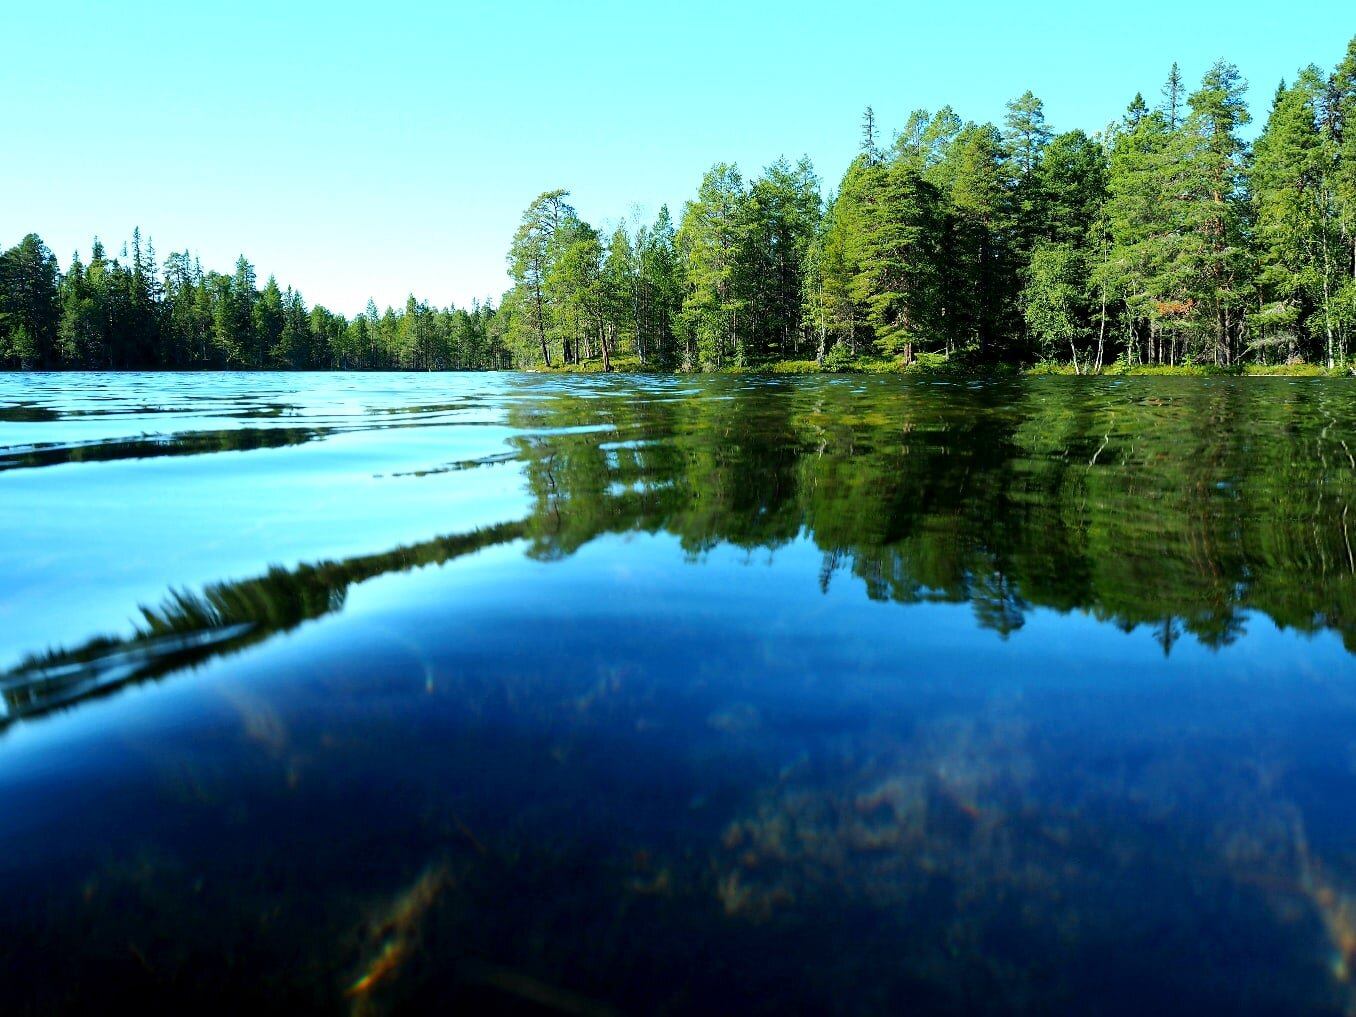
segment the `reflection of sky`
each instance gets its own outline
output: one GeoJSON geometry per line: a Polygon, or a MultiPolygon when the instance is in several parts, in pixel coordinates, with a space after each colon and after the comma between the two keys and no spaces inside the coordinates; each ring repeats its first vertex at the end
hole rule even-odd
{"type": "MultiPolygon", "coordinates": [[[[576,654],[585,662],[655,653],[639,663],[661,682],[681,687],[701,668],[747,695],[794,701],[799,709],[902,709],[930,699],[972,705],[1002,698],[1087,710],[1115,723],[1127,712],[1168,704],[1177,715],[1203,704],[1228,704],[1229,714],[1273,709],[1279,697],[1293,705],[1324,698],[1356,676],[1356,664],[1333,633],[1305,636],[1279,630],[1264,614],[1248,615],[1246,638],[1216,651],[1184,638],[1167,657],[1146,627],[1129,634],[1080,612],[1027,609],[1024,626],[1005,638],[977,625],[969,604],[926,603],[907,606],[868,599],[862,583],[840,575],[825,594],[817,583],[821,554],[807,538],[771,551],[719,546],[693,560],[673,535],[624,534],[600,536],[563,561],[533,561],[523,541],[489,548],[442,565],[383,575],[350,588],[342,612],[313,621],[250,652],[248,672],[267,673],[267,658],[342,654],[344,648],[377,637],[443,660],[499,660],[505,670],[562,667],[576,654]]],[[[89,704],[50,726],[85,726],[82,718],[108,704],[89,704]]],[[[169,690],[179,684],[172,679],[115,696],[143,699],[148,689],[169,690]]],[[[375,499],[358,503],[357,514],[381,506],[375,499]]],[[[209,553],[185,559],[211,568],[209,553]]],[[[98,612],[102,601],[90,595],[85,610],[98,612]]],[[[491,469],[448,476],[494,475],[491,469]]],[[[514,506],[511,489],[498,504],[514,506]]]]}
{"type": "Polygon", "coordinates": [[[525,514],[527,507],[519,470],[511,464],[417,478],[375,475],[398,468],[416,469],[503,452],[507,428],[430,428],[394,444],[383,431],[343,435],[316,444],[250,451],[223,469],[219,455],[60,466],[0,475],[5,504],[24,507],[24,520],[8,520],[0,532],[0,571],[5,577],[0,604],[0,665],[10,663],[23,652],[97,632],[120,633],[134,604],[157,604],[170,587],[196,589],[215,580],[250,577],[273,564],[286,565],[383,551],[440,534],[454,534],[525,514]]]}
{"type": "Polygon", "coordinates": [[[1006,638],[978,627],[968,604],[870,602],[861,583],[843,577],[822,594],[817,579],[821,554],[804,538],[771,552],[720,546],[693,561],[672,535],[629,534],[600,536],[563,561],[540,562],[527,556],[523,541],[489,548],[440,566],[381,576],[351,588],[342,612],[315,620],[238,656],[208,664],[191,676],[171,676],[4,732],[6,770],[54,777],[65,767],[66,747],[102,743],[106,746],[219,723],[221,681],[244,682],[264,691],[286,714],[322,714],[335,703],[333,681],[359,658],[380,659],[387,674],[370,676],[384,710],[437,709],[426,695],[440,683],[478,673],[493,681],[525,675],[560,682],[561,694],[588,688],[601,674],[624,671],[656,690],[652,723],[703,728],[707,714],[751,703],[789,759],[809,741],[837,734],[858,738],[878,726],[903,732],[919,715],[980,714],[1007,703],[1076,760],[1114,745],[1153,744],[1159,751],[1194,737],[1205,747],[1262,737],[1341,736],[1333,721],[1356,710],[1356,698],[1346,692],[1356,666],[1333,633],[1307,637],[1281,631],[1265,616],[1249,615],[1246,638],[1217,652],[1183,639],[1168,658],[1146,628],[1129,634],[1084,614],[1029,609],[1024,626],[1006,638]]]}
{"type": "Polygon", "coordinates": [[[650,645],[659,659],[642,666],[681,687],[709,665],[711,677],[751,695],[795,703],[808,717],[818,710],[910,710],[925,700],[974,706],[998,698],[1114,726],[1139,713],[1141,730],[1162,710],[1176,723],[1199,710],[1201,723],[1212,727],[1310,709],[1320,717],[1356,673],[1356,663],[1332,632],[1311,637],[1281,631],[1263,614],[1248,615],[1246,638],[1216,651],[1184,638],[1167,657],[1146,627],[1129,634],[1085,614],[1029,608],[1024,626],[1006,638],[977,626],[969,604],[932,603],[907,606],[868,600],[863,584],[843,575],[823,594],[817,581],[821,553],[804,538],[772,552],[721,546],[688,563],[676,537],[632,534],[597,538],[563,563],[523,559],[521,545],[489,549],[441,568],[381,577],[351,590],[342,620],[322,620],[332,628],[378,620],[417,644],[475,646],[475,654],[510,662],[521,656],[542,667],[576,653],[602,661],[650,645]]]}
{"type": "Polygon", "coordinates": [[[468,585],[477,610],[536,616],[546,625],[601,613],[629,614],[661,624],[665,618],[706,618],[714,625],[743,624],[758,636],[759,653],[774,654],[790,640],[797,656],[811,655],[835,645],[851,644],[854,660],[902,665],[921,656],[967,656],[980,676],[1020,680],[1024,685],[1067,684],[1083,675],[1099,684],[1179,676],[1235,676],[1241,673],[1322,676],[1356,666],[1334,632],[1310,636],[1282,631],[1264,614],[1248,615],[1245,638],[1216,651],[1187,636],[1177,641],[1168,658],[1145,626],[1130,634],[1085,613],[1026,608],[1024,625],[1006,638],[977,626],[969,604],[925,603],[910,605],[870,600],[861,581],[848,574],[837,574],[824,594],[818,585],[823,553],[806,537],[773,550],[719,546],[693,560],[673,535],[620,534],[601,537],[584,546],[566,562],[522,563],[532,574],[507,578],[503,571],[521,551],[491,549],[443,569],[375,579],[351,590],[344,610],[351,618],[370,611],[394,613],[440,602],[423,588],[468,585]]]}
{"type": "MultiPolygon", "coordinates": [[[[419,477],[391,475],[505,453],[510,429],[501,425],[461,426],[420,421],[424,426],[349,431],[297,446],[246,452],[84,463],[0,472],[0,668],[12,665],[25,653],[101,633],[124,634],[136,604],[158,605],[170,588],[196,590],[211,582],[259,575],[269,567],[385,551],[398,546],[523,516],[528,509],[518,468],[510,464],[419,477]]],[[[76,418],[37,424],[0,423],[0,444],[13,446],[25,441],[86,441],[96,437],[239,426],[217,398],[212,419],[189,413],[76,418]]],[[[343,411],[356,416],[362,405],[455,398],[466,384],[455,376],[435,388],[414,384],[398,397],[371,385],[356,398],[339,391],[329,403],[323,383],[309,390],[306,398],[325,407],[324,418],[301,409],[279,418],[246,420],[248,426],[328,426],[343,411]]],[[[297,398],[289,391],[259,395],[253,390],[285,376],[239,377],[250,400],[297,398]]],[[[0,402],[26,398],[6,379],[0,402]]],[[[140,404],[134,392],[114,403],[117,408],[140,404]]],[[[482,409],[468,415],[481,421],[497,416],[482,409]]],[[[377,425],[408,423],[398,413],[377,425]]],[[[197,378],[183,383],[191,395],[197,378]]],[[[176,388],[174,401],[188,401],[176,388]]],[[[88,408],[88,395],[74,401],[88,408]]]]}

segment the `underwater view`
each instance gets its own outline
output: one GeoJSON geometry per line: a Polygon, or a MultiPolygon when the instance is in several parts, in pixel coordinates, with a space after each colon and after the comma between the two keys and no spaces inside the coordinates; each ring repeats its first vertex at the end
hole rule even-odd
{"type": "Polygon", "coordinates": [[[1356,419],[1356,387],[1326,378],[1019,378],[985,381],[858,377],[264,373],[0,374],[0,975],[7,1014],[103,1011],[392,1014],[450,1010],[534,1014],[713,1013],[1356,1013],[1356,419]]]}

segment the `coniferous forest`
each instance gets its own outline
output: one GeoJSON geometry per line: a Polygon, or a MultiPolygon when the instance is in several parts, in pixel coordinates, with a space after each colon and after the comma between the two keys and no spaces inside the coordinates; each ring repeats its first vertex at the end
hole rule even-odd
{"type": "Polygon", "coordinates": [[[1348,365],[1356,351],[1356,41],[1331,72],[1310,65],[1277,88],[1267,119],[1251,141],[1245,79],[1233,64],[1218,61],[1193,88],[1174,65],[1160,90],[1135,95],[1123,113],[1099,132],[1057,131],[1030,90],[1009,102],[1002,124],[966,122],[954,109],[915,110],[893,134],[865,110],[859,149],[835,191],[825,194],[809,160],[775,162],[752,180],[726,162],[710,168],[676,221],[664,206],[653,223],[601,232],[577,216],[564,189],[544,192],[524,212],[507,256],[512,285],[498,306],[440,309],[411,296],[401,308],[368,308],[351,319],[307,302],[271,277],[261,286],[243,255],[229,273],[207,270],[187,251],[160,260],[140,232],[114,257],[96,240],[86,261],[77,252],[65,272],[39,237],[30,233],[0,255],[0,366],[10,369],[493,369],[589,365],[689,371],[752,368],[795,362],[832,370],[958,361],[973,365],[1063,362],[1081,372],[1111,365],[1348,365]]]}

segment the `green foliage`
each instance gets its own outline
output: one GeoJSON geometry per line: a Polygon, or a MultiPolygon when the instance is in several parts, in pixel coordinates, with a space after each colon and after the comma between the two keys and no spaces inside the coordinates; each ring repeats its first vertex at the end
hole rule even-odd
{"type": "Polygon", "coordinates": [[[687,204],[676,240],[684,266],[685,293],[676,328],[683,347],[682,366],[688,370],[746,366],[751,352],[743,315],[749,302],[752,280],[749,272],[748,197],[738,168],[721,162],[710,169],[701,182],[696,199],[687,204]]]}
{"type": "Polygon", "coordinates": [[[403,308],[369,309],[350,320],[307,304],[271,276],[261,287],[243,255],[229,274],[206,271],[186,252],[171,254],[162,267],[138,231],[116,259],[96,241],[87,264],[77,255],[64,275],[36,234],[0,253],[0,367],[335,368],[460,369],[634,363],[643,369],[742,370],[811,362],[830,370],[907,367],[927,355],[981,369],[1069,357],[1077,368],[1319,363],[1333,370],[1348,365],[1356,340],[1356,43],[1329,75],[1310,65],[1278,90],[1267,122],[1253,146],[1244,142],[1246,85],[1236,66],[1218,61],[1191,92],[1174,63],[1154,109],[1137,93],[1121,119],[1096,136],[1051,128],[1042,101],[1029,90],[1009,102],[1002,126],[964,121],[950,108],[914,111],[888,145],[868,107],[858,151],[828,202],[809,160],[779,160],[748,181],[733,164],[716,163],[703,177],[677,228],[665,206],[652,224],[622,224],[603,234],[579,216],[562,188],[541,194],[525,209],[506,258],[513,284],[498,306],[439,310],[411,296],[403,308]]]}
{"type": "Polygon", "coordinates": [[[1079,359],[1079,346],[1090,333],[1088,318],[1088,276],[1082,252],[1069,243],[1043,243],[1033,252],[1027,284],[1023,293],[1025,320],[1043,358],[1054,359],[1068,349],[1076,366],[1079,359]]]}
{"type": "Polygon", "coordinates": [[[58,292],[58,270],[56,260],[36,234],[28,234],[14,247],[0,254],[0,363],[23,368],[45,368],[56,366],[57,360],[60,308],[58,292]]]}
{"type": "Polygon", "coordinates": [[[881,143],[873,111],[865,113],[861,149],[825,208],[809,164],[780,161],[750,182],[731,164],[717,164],[705,175],[675,232],[665,211],[652,229],[616,230],[605,244],[551,191],[529,209],[512,254],[517,284],[500,311],[517,363],[527,367],[552,361],[607,363],[623,350],[641,363],[688,370],[804,369],[810,358],[822,370],[899,369],[934,354],[950,369],[1068,357],[1083,371],[1114,361],[1128,365],[1230,364],[1313,358],[1321,329],[1333,363],[1349,349],[1356,289],[1335,271],[1344,233],[1342,110],[1356,109],[1356,56],[1351,56],[1321,88],[1333,110],[1324,121],[1314,113],[1316,70],[1308,75],[1307,138],[1278,128],[1265,133],[1252,168],[1240,132],[1247,121],[1241,76],[1233,65],[1216,63],[1190,95],[1175,65],[1155,110],[1137,95],[1122,120],[1100,137],[1049,128],[1040,99],[1028,91],[1010,102],[1003,126],[964,122],[950,109],[914,112],[890,146],[881,143]],[[1324,158],[1326,189],[1274,168],[1267,145],[1292,161],[1312,149],[1324,158]],[[1309,225],[1327,223],[1323,243],[1315,245],[1281,195],[1286,186],[1308,201],[1309,225]],[[552,212],[578,240],[549,244],[542,211],[552,212]],[[1326,256],[1325,294],[1320,301],[1313,265],[1326,256]],[[522,240],[538,243],[525,260],[522,240]]]}
{"type": "Polygon", "coordinates": [[[77,253],[64,276],[42,242],[33,234],[0,255],[0,367],[101,369],[495,369],[510,366],[491,306],[437,309],[411,297],[402,309],[379,313],[374,304],[351,321],[322,307],[308,308],[300,293],[270,277],[260,291],[253,266],[242,255],[230,275],[206,271],[186,252],[172,253],[157,271],[153,247],[137,233],[119,258],[111,258],[96,239],[87,265],[77,253]]]}
{"type": "Polygon", "coordinates": [[[1305,333],[1324,336],[1323,360],[1332,368],[1335,357],[1335,342],[1343,316],[1336,299],[1344,250],[1334,214],[1338,182],[1333,171],[1338,162],[1332,136],[1324,131],[1321,122],[1325,83],[1316,67],[1304,68],[1294,86],[1279,88],[1266,126],[1254,146],[1250,184],[1260,299],[1258,309],[1249,316],[1252,351],[1262,360],[1293,361],[1305,333]]]}
{"type": "Polygon", "coordinates": [[[852,370],[857,360],[846,344],[837,344],[825,356],[822,361],[822,370],[829,372],[842,372],[852,370]]]}

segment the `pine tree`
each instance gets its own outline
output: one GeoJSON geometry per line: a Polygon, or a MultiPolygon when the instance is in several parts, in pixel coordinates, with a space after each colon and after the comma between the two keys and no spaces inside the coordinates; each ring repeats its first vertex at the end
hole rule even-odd
{"type": "Polygon", "coordinates": [[[590,358],[597,347],[606,368],[610,370],[610,354],[603,341],[604,335],[601,282],[602,245],[597,230],[575,217],[569,217],[558,230],[555,239],[556,248],[546,280],[546,289],[564,360],[568,363],[582,362],[590,358]]]}
{"type": "Polygon", "coordinates": [[[696,198],[687,204],[676,239],[685,270],[685,294],[676,329],[684,341],[683,366],[688,369],[747,365],[750,353],[745,312],[748,303],[747,214],[747,193],[737,166],[719,162],[704,175],[696,198]]]}
{"type": "Polygon", "coordinates": [[[1185,217],[1191,295],[1201,333],[1211,335],[1211,353],[1216,364],[1232,362],[1236,353],[1235,343],[1241,329],[1248,290],[1247,267],[1247,203],[1243,183],[1243,165],[1247,149],[1239,130],[1251,120],[1245,101],[1246,84],[1235,66],[1221,60],[1205,74],[1200,88],[1188,97],[1191,114],[1184,128],[1191,147],[1187,150],[1188,192],[1185,217]]]}
{"type": "MultiPolygon", "coordinates": [[[[573,209],[565,200],[570,192],[558,189],[540,194],[524,212],[508,256],[510,273],[520,293],[515,301],[515,313],[511,319],[519,345],[528,339],[536,343],[544,366],[551,367],[550,345],[557,332],[548,286],[548,279],[560,252],[560,234],[576,217],[573,209]]],[[[568,349],[562,349],[562,355],[568,362],[568,349]]]]}
{"type": "Polygon", "coordinates": [[[635,245],[636,265],[636,304],[637,352],[643,363],[650,359],[660,366],[671,367],[677,363],[678,352],[674,340],[674,331],[684,292],[683,273],[675,246],[676,234],[668,208],[666,204],[659,209],[654,225],[640,231],[635,245]]]}
{"type": "Polygon", "coordinates": [[[1021,96],[1007,103],[1004,137],[1021,177],[1029,177],[1036,173],[1045,149],[1053,136],[1045,121],[1043,102],[1029,90],[1021,96]]]}
{"type": "Polygon", "coordinates": [[[58,299],[58,263],[37,235],[29,233],[14,247],[0,254],[0,361],[16,367],[47,369],[57,366],[60,311],[58,299]]]}
{"type": "Polygon", "coordinates": [[[816,340],[816,358],[821,364],[832,349],[841,345],[850,358],[860,351],[859,333],[866,329],[854,282],[862,268],[863,253],[862,244],[867,227],[868,177],[874,168],[862,155],[850,163],[836,197],[827,210],[808,259],[811,275],[807,282],[808,298],[816,340]]]}
{"type": "Polygon", "coordinates": [[[637,328],[638,263],[631,238],[624,226],[618,226],[613,232],[604,256],[599,279],[604,351],[610,346],[613,351],[621,352],[625,345],[630,345],[641,360],[642,345],[637,328]]]}
{"type": "Polygon", "coordinates": [[[255,367],[287,365],[285,354],[281,347],[281,340],[285,317],[282,292],[275,277],[270,275],[253,306],[253,328],[257,343],[255,361],[255,367]]]}
{"type": "Polygon", "coordinates": [[[1335,199],[1329,152],[1318,123],[1324,83],[1316,67],[1303,69],[1295,85],[1279,88],[1268,121],[1256,143],[1249,176],[1260,270],[1258,277],[1262,300],[1259,310],[1249,318],[1254,330],[1253,348],[1262,352],[1279,349],[1292,356],[1311,334],[1322,336],[1321,354],[1330,368],[1335,361],[1337,316],[1333,298],[1339,281],[1335,273],[1342,253],[1336,227],[1335,199]]]}
{"type": "Polygon", "coordinates": [[[865,317],[880,352],[912,363],[916,344],[940,341],[943,299],[938,240],[942,230],[941,195],[917,171],[906,165],[868,167],[864,183],[866,209],[860,252],[860,267],[852,282],[852,294],[866,309],[865,317]]]}
{"type": "Polygon", "coordinates": [[[877,146],[875,116],[873,108],[869,105],[864,110],[862,121],[862,134],[860,146],[861,153],[870,161],[878,161],[879,155],[877,146]]]}
{"type": "Polygon", "coordinates": [[[1099,241],[1092,281],[1104,300],[1119,307],[1124,328],[1123,345],[1127,359],[1175,363],[1182,322],[1193,308],[1187,297],[1182,245],[1184,230],[1180,206],[1186,183],[1175,182],[1176,168],[1181,161],[1177,137],[1160,111],[1149,112],[1141,96],[1136,94],[1123,119],[1111,132],[1107,176],[1107,198],[1095,229],[1099,241]]]}
{"type": "Polygon", "coordinates": [[[952,223],[949,247],[943,257],[948,273],[942,287],[949,296],[947,312],[954,347],[969,348],[982,359],[1003,355],[1007,340],[1020,333],[1021,323],[1015,312],[1019,287],[1019,251],[1014,171],[1002,136],[994,125],[967,124],[947,147],[944,156],[928,176],[942,187],[951,201],[952,223]]]}
{"type": "Polygon", "coordinates": [[[792,165],[782,159],[772,165],[750,187],[745,207],[745,277],[748,281],[749,359],[795,356],[802,342],[801,299],[806,258],[822,212],[818,180],[807,157],[792,165]]]}
{"type": "Polygon", "coordinates": [[[1170,70],[1169,76],[1163,87],[1162,92],[1164,103],[1162,108],[1167,120],[1168,129],[1175,131],[1181,125],[1184,96],[1184,86],[1178,63],[1174,62],[1170,70]]]}

